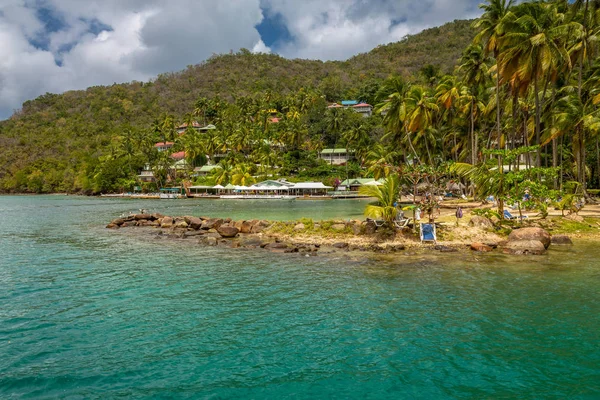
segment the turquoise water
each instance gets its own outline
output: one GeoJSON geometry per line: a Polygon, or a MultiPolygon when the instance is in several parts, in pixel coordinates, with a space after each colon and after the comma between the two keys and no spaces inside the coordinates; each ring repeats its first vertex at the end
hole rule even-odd
{"type": "Polygon", "coordinates": [[[552,250],[547,256],[520,261],[501,255],[479,256],[400,256],[385,260],[374,258],[354,261],[343,258],[312,257],[199,247],[192,241],[171,242],[104,229],[106,222],[122,213],[144,208],[176,215],[184,214],[289,219],[301,216],[351,218],[360,216],[364,203],[348,201],[298,202],[141,201],[50,196],[46,197],[0,197],[0,398],[428,398],[547,398],[594,399],[600,397],[600,271],[598,246],[579,244],[571,249],[552,250]]]}

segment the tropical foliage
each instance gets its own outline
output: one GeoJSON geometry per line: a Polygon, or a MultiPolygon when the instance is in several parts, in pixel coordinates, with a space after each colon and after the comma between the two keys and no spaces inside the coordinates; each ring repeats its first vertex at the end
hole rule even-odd
{"type": "Polygon", "coordinates": [[[576,182],[583,197],[589,187],[600,187],[600,59],[597,52],[600,27],[600,2],[593,0],[557,0],[535,1],[488,0],[481,5],[483,16],[474,22],[460,21],[413,36],[342,62],[287,60],[276,55],[252,54],[247,50],[220,56],[176,74],[161,75],[153,82],[99,87],[57,95],[48,94],[24,104],[22,110],[0,125],[0,190],[8,192],[50,192],[63,191],[93,193],[131,189],[144,165],[152,169],[156,187],[194,179],[214,183],[249,183],[262,178],[317,179],[332,184],[336,179],[358,176],[390,179],[398,171],[436,170],[436,176],[459,177],[480,196],[496,193],[501,201],[528,187],[545,195],[566,193],[565,182],[576,182]],[[318,159],[318,151],[328,147],[346,147],[354,153],[354,161],[338,168],[318,159]],[[352,98],[375,105],[375,114],[368,118],[341,108],[328,108],[328,103],[352,98]],[[205,179],[192,176],[193,168],[209,163],[221,166],[205,179]],[[185,156],[182,168],[173,168],[175,153],[185,156]],[[168,151],[157,151],[156,142],[173,142],[168,151]],[[192,126],[194,122],[215,128],[199,131],[192,126]],[[460,166],[443,170],[450,162],[460,166]],[[175,128],[186,122],[182,133],[175,128]]]}

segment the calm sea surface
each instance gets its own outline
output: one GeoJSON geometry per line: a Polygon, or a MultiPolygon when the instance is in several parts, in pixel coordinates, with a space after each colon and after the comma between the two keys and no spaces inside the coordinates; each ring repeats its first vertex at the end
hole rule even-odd
{"type": "Polygon", "coordinates": [[[169,242],[104,229],[105,223],[121,214],[143,208],[174,215],[203,215],[270,219],[360,217],[364,203],[357,201],[295,201],[122,200],[59,196],[37,197],[0,197],[0,398],[278,398],[359,398],[464,399],[533,398],[600,399],[600,247],[580,242],[570,249],[554,249],[546,256],[520,260],[501,255],[455,257],[440,255],[357,260],[273,254],[263,252],[199,247],[192,241],[169,242]]]}

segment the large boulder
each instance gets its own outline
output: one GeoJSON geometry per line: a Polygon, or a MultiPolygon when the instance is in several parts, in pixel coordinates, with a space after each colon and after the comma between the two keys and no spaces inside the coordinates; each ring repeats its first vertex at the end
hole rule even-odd
{"type": "Polygon", "coordinates": [[[483,252],[490,252],[494,249],[492,247],[482,243],[473,243],[470,245],[470,249],[474,251],[483,252]]]}
{"type": "Polygon", "coordinates": [[[253,225],[257,222],[255,221],[243,221],[241,225],[240,230],[241,232],[246,234],[251,233],[253,225]]]}
{"type": "Polygon", "coordinates": [[[262,220],[253,224],[251,231],[251,233],[260,233],[270,225],[268,221],[262,220]]]}
{"type": "Polygon", "coordinates": [[[120,226],[127,221],[123,218],[117,218],[110,223],[114,225],[120,226]]]}
{"type": "Polygon", "coordinates": [[[545,230],[541,228],[535,227],[527,227],[529,228],[514,229],[510,234],[508,238],[509,243],[514,241],[529,240],[538,241],[542,243],[546,249],[550,246],[551,242],[551,235],[545,230]]]}
{"type": "Polygon", "coordinates": [[[135,220],[149,220],[153,219],[151,214],[143,213],[139,214],[137,214],[134,216],[135,220]]]}
{"type": "Polygon", "coordinates": [[[492,222],[488,218],[480,216],[474,216],[470,219],[469,224],[470,226],[483,228],[486,229],[493,229],[494,226],[492,222]]]}
{"type": "Polygon", "coordinates": [[[183,220],[178,220],[174,223],[174,227],[178,229],[186,229],[188,228],[188,224],[183,220]]]}
{"type": "Polygon", "coordinates": [[[205,220],[202,224],[201,229],[207,230],[212,229],[216,229],[224,223],[223,219],[217,218],[210,218],[212,219],[205,220]]]}
{"type": "Polygon", "coordinates": [[[169,217],[170,216],[166,216],[162,218],[161,223],[161,228],[170,228],[172,227],[174,222],[173,218],[169,217]]]}
{"type": "Polygon", "coordinates": [[[551,239],[552,246],[553,245],[573,245],[573,243],[570,237],[566,235],[553,235],[551,239]]]}
{"type": "Polygon", "coordinates": [[[189,226],[190,227],[195,230],[199,230],[201,227],[203,223],[203,222],[200,218],[196,217],[186,217],[186,219],[185,219],[189,226]]]}
{"type": "Polygon", "coordinates": [[[504,248],[504,253],[508,254],[519,255],[539,255],[545,253],[546,249],[543,243],[537,240],[514,240],[507,243],[504,248]]]}
{"type": "Polygon", "coordinates": [[[370,221],[365,222],[363,226],[364,226],[364,234],[367,235],[372,235],[376,233],[377,227],[374,221],[370,220],[370,221]]]}
{"type": "Polygon", "coordinates": [[[236,236],[239,232],[239,229],[235,227],[231,226],[220,226],[217,228],[217,232],[224,238],[232,238],[236,236]]]}

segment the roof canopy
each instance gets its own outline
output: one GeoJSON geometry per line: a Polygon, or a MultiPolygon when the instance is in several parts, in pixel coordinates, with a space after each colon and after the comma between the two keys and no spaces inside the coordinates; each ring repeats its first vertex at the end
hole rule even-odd
{"type": "Polygon", "coordinates": [[[348,153],[348,150],[344,148],[338,148],[334,149],[323,149],[321,152],[321,154],[339,154],[348,153]]]}
{"type": "Polygon", "coordinates": [[[330,189],[333,187],[327,186],[326,186],[321,182],[299,182],[301,183],[296,183],[293,187],[293,189],[330,189]]]}

